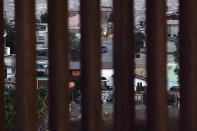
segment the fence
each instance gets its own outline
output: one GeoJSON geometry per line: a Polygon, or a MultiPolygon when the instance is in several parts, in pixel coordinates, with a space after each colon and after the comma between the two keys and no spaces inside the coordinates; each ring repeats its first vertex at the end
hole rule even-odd
{"type": "MultiPolygon", "coordinates": [[[[16,131],[37,131],[36,122],[37,117],[36,114],[37,105],[36,107],[36,66],[35,62],[36,58],[35,43],[35,0],[15,0],[16,32],[16,79],[17,83],[16,100],[16,131]]],[[[134,117],[134,100],[133,81],[134,77],[133,70],[134,61],[133,54],[134,47],[133,46],[133,0],[113,0],[114,32],[114,53],[115,85],[116,89],[115,94],[114,131],[128,131],[135,130],[134,117]]],[[[101,32],[100,25],[100,7],[99,0],[81,0],[81,44],[82,86],[83,90],[82,97],[82,131],[102,131],[101,104],[100,69],[101,65],[100,58],[100,36],[101,32]]],[[[147,9],[146,17],[148,57],[147,61],[148,69],[148,127],[148,131],[167,131],[168,117],[166,98],[166,19],[166,0],[147,0],[146,5],[147,9]]],[[[50,130],[57,131],[69,130],[69,116],[68,89],[64,87],[68,82],[68,34],[67,23],[68,9],[66,0],[48,0],[49,26],[49,63],[50,71],[49,75],[50,99],[50,130]]],[[[179,0],[180,4],[180,58],[180,72],[181,94],[181,109],[180,126],[182,131],[196,131],[197,129],[197,73],[197,17],[197,0],[179,0]]],[[[0,129],[5,131],[4,98],[4,84],[3,45],[1,43],[0,48],[0,129]]],[[[3,0],[0,0],[0,42],[3,43],[3,0]]]]}

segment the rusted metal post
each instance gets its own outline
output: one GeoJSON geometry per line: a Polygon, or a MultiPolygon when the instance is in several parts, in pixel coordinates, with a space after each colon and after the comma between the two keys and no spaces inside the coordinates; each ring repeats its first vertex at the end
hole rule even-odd
{"type": "Polygon", "coordinates": [[[195,0],[179,0],[180,4],[180,35],[179,33],[180,39],[180,49],[179,47],[180,53],[180,62],[179,60],[180,68],[180,76],[181,96],[181,126],[181,131],[196,131],[197,129],[197,77],[197,27],[197,1],[195,0]]]}
{"type": "Polygon", "coordinates": [[[16,130],[19,131],[36,131],[37,129],[37,109],[36,82],[35,77],[36,79],[36,66],[35,62],[36,58],[35,43],[36,38],[35,37],[35,1],[33,0],[15,0],[15,5],[16,27],[16,33],[15,37],[16,49],[16,82],[17,80],[16,89],[16,130]]]}
{"type": "Polygon", "coordinates": [[[0,129],[3,131],[5,130],[5,113],[4,108],[5,110],[4,105],[4,78],[5,74],[4,69],[4,43],[5,45],[4,40],[4,36],[3,38],[4,32],[4,24],[3,9],[3,0],[0,0],[0,129]]]}
{"type": "Polygon", "coordinates": [[[147,0],[146,3],[147,11],[146,15],[147,29],[147,69],[148,75],[147,73],[148,81],[148,112],[147,110],[148,120],[147,124],[148,128],[148,131],[167,131],[168,127],[167,122],[168,124],[167,101],[166,72],[166,18],[166,1],[164,0],[147,0]]]}
{"type": "Polygon", "coordinates": [[[114,65],[115,73],[114,77],[115,83],[114,81],[115,87],[115,103],[114,108],[115,106],[114,117],[114,131],[131,131],[135,130],[134,117],[134,51],[133,30],[133,0],[114,0],[114,9],[113,13],[114,27],[114,52],[113,50],[114,56],[114,65]]]}
{"type": "Polygon", "coordinates": [[[101,112],[101,94],[100,73],[101,62],[100,51],[101,34],[100,23],[100,5],[99,0],[81,0],[81,61],[82,77],[81,81],[82,85],[82,130],[85,131],[102,131],[101,112]]]}
{"type": "Polygon", "coordinates": [[[49,17],[48,21],[49,27],[49,85],[50,91],[49,89],[50,95],[50,130],[53,131],[62,131],[69,130],[69,104],[68,83],[68,44],[68,38],[69,36],[68,34],[67,23],[68,25],[67,18],[68,13],[67,8],[67,0],[48,0],[48,13],[49,17]]]}

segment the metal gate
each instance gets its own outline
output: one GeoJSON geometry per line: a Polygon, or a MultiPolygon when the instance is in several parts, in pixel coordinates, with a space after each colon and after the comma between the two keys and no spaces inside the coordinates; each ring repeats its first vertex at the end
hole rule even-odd
{"type": "MultiPolygon", "coordinates": [[[[36,93],[36,66],[35,62],[36,58],[35,41],[35,0],[15,0],[16,32],[16,36],[15,40],[16,46],[16,57],[17,61],[16,66],[16,131],[36,131],[37,110],[36,93]]],[[[113,0],[114,40],[114,53],[115,85],[116,89],[115,93],[114,131],[130,131],[135,130],[134,99],[133,83],[134,75],[133,70],[134,64],[133,49],[133,26],[134,20],[133,5],[133,0],[113,0]]],[[[168,115],[166,99],[167,99],[166,90],[166,0],[146,0],[146,19],[148,55],[147,59],[148,83],[148,109],[147,113],[148,121],[148,131],[168,131],[168,115]]],[[[81,0],[81,51],[82,85],[83,90],[82,97],[82,123],[81,127],[83,131],[102,131],[101,104],[101,94],[100,71],[101,65],[100,58],[100,36],[101,32],[100,23],[100,4],[99,0],[81,0]]],[[[49,26],[49,66],[50,71],[49,75],[50,99],[50,131],[65,131],[70,129],[69,116],[68,89],[64,87],[68,82],[68,38],[67,17],[68,15],[67,0],[48,0],[49,26]]],[[[179,0],[180,4],[180,36],[180,69],[181,99],[180,126],[182,131],[197,131],[197,35],[197,0],[179,0]]],[[[0,0],[0,94],[0,130],[5,130],[4,99],[4,85],[3,38],[3,0],[0,0]]]]}

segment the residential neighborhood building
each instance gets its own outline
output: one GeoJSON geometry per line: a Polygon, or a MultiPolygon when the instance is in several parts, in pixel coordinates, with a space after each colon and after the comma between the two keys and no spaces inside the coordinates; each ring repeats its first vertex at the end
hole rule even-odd
{"type": "Polygon", "coordinates": [[[44,48],[48,48],[48,24],[44,23],[37,23],[36,26],[36,41],[37,39],[36,44],[36,49],[39,50],[44,48]]]}
{"type": "Polygon", "coordinates": [[[167,28],[168,38],[173,40],[176,39],[177,39],[179,31],[179,20],[173,20],[169,19],[171,20],[167,20],[167,28]]]}
{"type": "MultiPolygon", "coordinates": [[[[103,35],[102,33],[101,56],[101,77],[105,77],[107,86],[111,87],[115,86],[113,84],[113,73],[114,75],[113,68],[113,31],[112,27],[113,27],[112,23],[108,22],[109,17],[112,12],[112,7],[109,7],[101,6],[101,14],[102,20],[101,24],[102,28],[103,35]]],[[[36,36],[37,62],[36,60],[38,76],[39,75],[44,76],[48,76],[49,71],[48,68],[48,24],[44,23],[37,23],[36,26],[36,36]]],[[[167,27],[167,33],[168,38],[167,43],[167,62],[170,63],[175,63],[174,58],[174,53],[176,50],[175,41],[176,43],[178,35],[179,29],[179,22],[177,18],[177,15],[172,15],[168,14],[167,27]]],[[[143,46],[144,47],[141,47],[139,52],[135,58],[135,72],[136,76],[135,81],[135,87],[140,84],[141,82],[143,86],[146,86],[146,77],[147,73],[146,68],[146,60],[147,54],[146,47],[147,49],[146,41],[144,41],[143,46]]],[[[69,31],[76,34],[80,37],[80,13],[79,9],[74,9],[76,10],[69,11],[68,25],[69,31]]],[[[8,63],[15,62],[15,55],[11,55],[10,52],[9,54],[10,50],[8,47],[5,47],[5,58],[7,78],[14,78],[15,72],[14,67],[15,69],[15,65],[9,66],[8,63]]],[[[71,72],[76,72],[76,71],[80,72],[80,62],[78,61],[72,61],[70,58],[69,64],[69,68],[71,72]]],[[[144,33],[145,35],[145,29],[138,29],[139,31],[144,33]]]]}
{"type": "Polygon", "coordinates": [[[16,83],[16,58],[14,54],[6,54],[8,55],[4,55],[4,61],[5,67],[4,65],[5,71],[5,85],[11,85],[16,83]]]}

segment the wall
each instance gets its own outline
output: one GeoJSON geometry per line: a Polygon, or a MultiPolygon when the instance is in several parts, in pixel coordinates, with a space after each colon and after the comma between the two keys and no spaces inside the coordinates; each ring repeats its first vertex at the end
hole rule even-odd
{"type": "Polygon", "coordinates": [[[178,36],[179,28],[179,21],[177,20],[168,20],[167,23],[168,30],[167,28],[168,32],[168,36],[172,38],[176,38],[178,36]]]}
{"type": "Polygon", "coordinates": [[[147,86],[147,85],[146,81],[138,78],[135,78],[134,81],[134,89],[136,92],[137,83],[142,83],[142,86],[147,86]]]}
{"type": "Polygon", "coordinates": [[[112,69],[102,69],[101,72],[101,77],[105,77],[107,80],[107,84],[108,86],[113,87],[114,83],[113,85],[113,78],[114,70],[112,69]]]}

